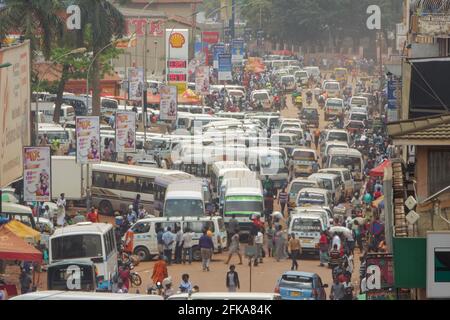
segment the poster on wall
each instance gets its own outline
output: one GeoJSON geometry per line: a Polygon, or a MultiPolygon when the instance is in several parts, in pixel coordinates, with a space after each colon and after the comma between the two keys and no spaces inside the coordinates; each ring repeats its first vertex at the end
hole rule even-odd
{"type": "Polygon", "coordinates": [[[84,164],[99,163],[101,162],[100,155],[100,124],[98,116],[77,116],[76,119],[76,131],[77,153],[77,162],[84,164]]]}
{"type": "Polygon", "coordinates": [[[361,284],[361,292],[366,292],[374,290],[388,289],[394,287],[394,283],[393,264],[392,254],[383,253],[385,254],[368,254],[366,260],[366,276],[362,279],[361,284]]]}
{"type": "Polygon", "coordinates": [[[21,177],[23,173],[23,147],[30,145],[30,95],[30,46],[28,40],[23,43],[15,45],[11,47],[0,48],[0,64],[11,64],[0,69],[0,186],[6,186],[10,184],[21,177]]]}
{"type": "Polygon", "coordinates": [[[23,166],[23,175],[24,179],[23,184],[24,190],[24,201],[34,202],[35,201],[42,202],[51,201],[51,154],[50,147],[24,147],[23,152],[23,157],[24,161],[23,166]]]}
{"type": "Polygon", "coordinates": [[[176,120],[177,116],[177,87],[173,86],[162,85],[160,88],[160,119],[163,120],[172,120],[170,121],[176,120]]]}
{"type": "Polygon", "coordinates": [[[121,111],[116,113],[115,119],[116,137],[116,152],[136,152],[136,113],[131,111],[121,111]]]}
{"type": "Polygon", "coordinates": [[[209,77],[210,79],[209,70],[210,72],[209,66],[200,66],[196,68],[195,77],[195,89],[197,93],[203,95],[209,95],[210,85],[209,77]]]}
{"type": "Polygon", "coordinates": [[[128,68],[128,100],[140,101],[143,97],[144,81],[144,69],[141,67],[130,67],[132,68],[128,68]]]}

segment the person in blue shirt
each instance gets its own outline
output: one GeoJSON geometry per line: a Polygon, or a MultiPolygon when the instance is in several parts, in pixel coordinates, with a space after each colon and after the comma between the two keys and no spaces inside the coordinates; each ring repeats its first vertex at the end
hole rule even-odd
{"type": "Polygon", "coordinates": [[[172,251],[173,245],[175,241],[175,234],[172,233],[170,227],[167,227],[167,229],[162,236],[162,239],[164,243],[164,255],[166,258],[169,266],[170,264],[171,266],[172,258],[172,251]]]}
{"type": "Polygon", "coordinates": [[[192,284],[189,280],[189,275],[187,274],[183,274],[182,276],[182,280],[180,285],[179,288],[182,294],[183,293],[191,293],[192,291],[192,284]]]}

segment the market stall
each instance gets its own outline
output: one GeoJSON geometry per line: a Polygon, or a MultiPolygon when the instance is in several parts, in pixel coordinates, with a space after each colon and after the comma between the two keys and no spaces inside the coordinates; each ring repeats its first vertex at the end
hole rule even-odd
{"type": "Polygon", "coordinates": [[[384,175],[384,169],[390,166],[391,165],[391,161],[390,160],[386,160],[381,163],[381,164],[374,168],[369,171],[369,175],[372,177],[383,177],[384,175]]]}
{"type": "Polygon", "coordinates": [[[15,220],[11,220],[11,221],[4,225],[4,227],[13,233],[17,236],[24,240],[28,243],[36,245],[40,242],[41,238],[41,233],[24,224],[19,221],[15,220]]]}

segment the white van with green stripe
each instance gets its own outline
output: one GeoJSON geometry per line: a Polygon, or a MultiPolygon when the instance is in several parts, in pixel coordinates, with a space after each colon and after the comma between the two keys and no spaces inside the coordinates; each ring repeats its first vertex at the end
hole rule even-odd
{"type": "Polygon", "coordinates": [[[226,226],[234,214],[239,223],[240,229],[240,233],[249,233],[252,222],[251,219],[254,215],[259,215],[264,222],[264,199],[261,181],[254,179],[231,179],[227,181],[224,205],[224,219],[226,226]]]}

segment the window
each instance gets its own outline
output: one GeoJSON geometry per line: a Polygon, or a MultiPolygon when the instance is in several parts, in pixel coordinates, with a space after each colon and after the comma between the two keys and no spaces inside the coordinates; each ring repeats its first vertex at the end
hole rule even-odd
{"type": "Polygon", "coordinates": [[[185,230],[189,228],[190,231],[196,233],[202,233],[202,231],[206,228],[212,232],[214,233],[215,232],[214,223],[211,221],[204,222],[198,221],[194,221],[196,222],[184,222],[183,226],[183,230],[185,230]]]}
{"type": "Polygon", "coordinates": [[[106,257],[107,257],[113,252],[114,248],[114,238],[113,240],[114,235],[112,233],[112,229],[106,233],[104,237],[105,246],[106,252],[106,257]]]}
{"type": "Polygon", "coordinates": [[[312,289],[313,287],[313,278],[306,277],[295,275],[283,275],[280,281],[279,286],[283,288],[298,289],[312,289]]]}
{"type": "Polygon", "coordinates": [[[137,186],[137,178],[132,176],[120,175],[116,175],[115,184],[115,188],[118,189],[133,192],[140,192],[138,187],[137,186]]]}
{"type": "Polygon", "coordinates": [[[344,177],[345,181],[351,180],[351,176],[349,171],[344,171],[344,177]]]}
{"type": "Polygon", "coordinates": [[[86,258],[103,257],[103,253],[101,240],[101,236],[96,234],[82,234],[80,235],[70,235],[62,237],[55,238],[51,240],[52,254],[52,259],[55,260],[73,259],[82,258],[86,258]]]}
{"type": "Polygon", "coordinates": [[[150,226],[152,225],[148,222],[138,222],[132,227],[132,231],[136,234],[148,233],[150,230],[150,226]]]}
{"type": "Polygon", "coordinates": [[[143,193],[152,194],[154,193],[154,180],[149,178],[137,178],[138,188],[139,192],[143,193]]]}
{"type": "Polygon", "coordinates": [[[168,226],[169,227],[170,227],[173,233],[176,227],[180,227],[180,223],[178,222],[163,222],[161,223],[156,223],[155,226],[155,230],[157,231],[161,229],[163,229],[164,232],[168,226]]]}
{"type": "Polygon", "coordinates": [[[320,220],[316,219],[312,219],[296,218],[293,222],[292,227],[292,231],[309,232],[320,232],[322,229],[322,225],[320,220]]]}
{"type": "Polygon", "coordinates": [[[96,187],[105,188],[109,188],[114,189],[114,175],[111,173],[107,173],[95,171],[93,173],[93,186],[96,187]]]}
{"type": "Polygon", "coordinates": [[[450,184],[450,149],[441,150],[430,150],[428,157],[428,195],[431,195],[445,188],[450,184]]]}
{"type": "Polygon", "coordinates": [[[170,199],[166,201],[164,209],[164,216],[172,217],[175,216],[203,216],[205,213],[203,200],[185,199],[170,199]]]}

